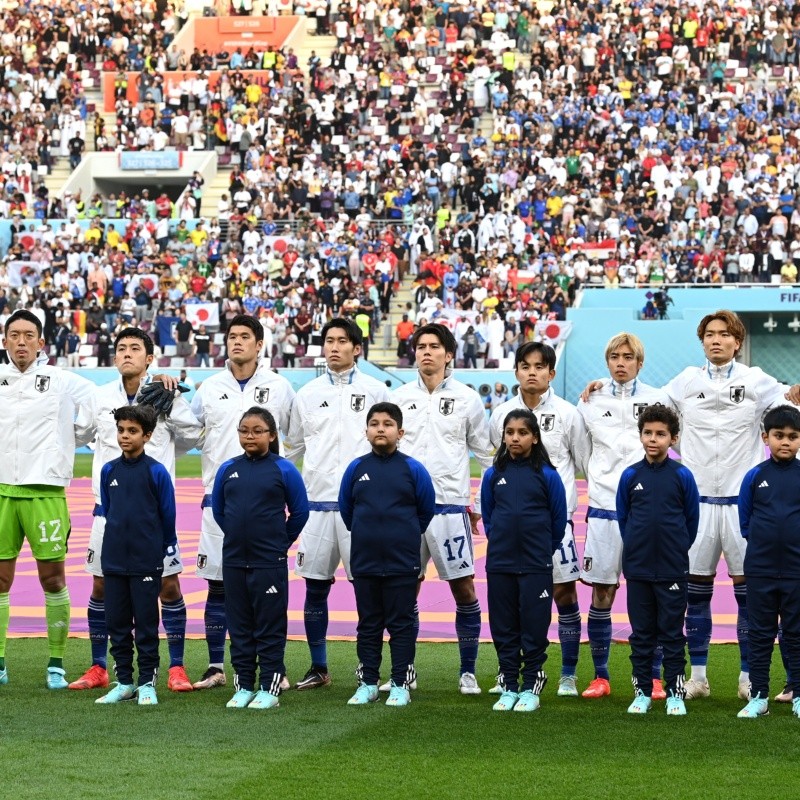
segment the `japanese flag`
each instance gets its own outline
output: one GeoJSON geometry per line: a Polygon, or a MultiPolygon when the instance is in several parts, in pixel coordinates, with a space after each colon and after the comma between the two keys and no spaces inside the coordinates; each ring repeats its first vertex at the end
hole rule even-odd
{"type": "Polygon", "coordinates": [[[569,336],[572,328],[572,322],[563,321],[541,320],[536,324],[536,337],[538,341],[542,341],[554,347],[569,336]]]}
{"type": "Polygon", "coordinates": [[[219,309],[217,303],[206,303],[192,304],[190,303],[183,306],[187,319],[196,330],[201,324],[210,327],[219,326],[219,309]]]}

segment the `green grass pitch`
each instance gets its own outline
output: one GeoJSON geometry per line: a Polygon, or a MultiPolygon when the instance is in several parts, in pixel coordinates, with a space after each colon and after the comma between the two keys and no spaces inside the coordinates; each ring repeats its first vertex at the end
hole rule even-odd
{"type": "MultiPolygon", "coordinates": [[[[280,709],[264,712],[225,709],[233,687],[183,695],[170,694],[160,678],[159,707],[142,708],[130,703],[104,708],[93,703],[101,691],[49,693],[44,687],[46,644],[43,639],[10,639],[7,660],[11,682],[0,688],[0,750],[3,796],[17,800],[46,798],[195,800],[413,798],[525,798],[615,800],[655,798],[797,798],[800,787],[794,762],[800,737],[800,723],[785,705],[771,704],[772,715],[758,720],[737,720],[742,702],[735,698],[739,653],[734,646],[713,646],[710,661],[712,697],[690,703],[686,718],[667,718],[661,702],[644,718],[625,714],[632,695],[627,646],[612,646],[613,695],[598,701],[555,697],[558,647],[552,647],[547,667],[551,680],[544,693],[541,710],[533,714],[492,713],[492,696],[462,697],[456,690],[456,645],[427,643],[418,649],[419,687],[407,709],[346,706],[354,687],[355,649],[353,643],[334,643],[329,646],[333,685],[325,689],[283,695],[280,709]]],[[[67,652],[68,675],[75,678],[90,654],[87,640],[71,640],[67,652]]],[[[307,667],[306,644],[292,641],[287,652],[288,673],[295,681],[307,667]]],[[[478,678],[484,690],[492,685],[496,661],[491,646],[482,645],[478,678]]],[[[187,669],[196,678],[205,666],[205,643],[191,640],[187,647],[187,669]]],[[[578,684],[586,686],[592,665],[587,647],[582,648],[578,684]]],[[[777,691],[782,674],[776,664],[772,691],[777,691]]]]}

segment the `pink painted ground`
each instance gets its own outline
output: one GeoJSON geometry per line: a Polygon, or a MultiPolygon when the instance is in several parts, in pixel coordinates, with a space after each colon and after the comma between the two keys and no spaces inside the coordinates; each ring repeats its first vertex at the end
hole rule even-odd
{"type": "MultiPolygon", "coordinates": [[[[87,630],[85,610],[91,588],[91,577],[84,572],[83,565],[88,542],[93,504],[90,479],[74,480],[68,492],[72,521],[72,532],[66,570],[73,606],[71,633],[84,636],[87,630]]],[[[195,479],[182,479],[178,482],[177,497],[181,549],[187,569],[181,580],[188,609],[188,635],[202,636],[206,582],[193,577],[193,565],[196,559],[200,520],[201,481],[195,479]]],[[[42,595],[36,575],[36,566],[26,545],[18,562],[15,582],[11,594],[12,610],[11,631],[13,635],[43,635],[45,630],[42,595]]],[[[454,605],[448,586],[436,578],[435,570],[431,564],[420,597],[421,623],[420,638],[424,640],[454,640],[454,605]]],[[[721,563],[713,602],[714,642],[736,642],[736,608],[725,565],[721,563]]],[[[341,570],[330,597],[330,637],[354,638],[356,615],[352,591],[341,570]]],[[[303,611],[304,592],[301,579],[291,574],[289,622],[290,636],[303,638],[303,611]]],[[[474,543],[477,568],[476,584],[484,613],[482,638],[490,640],[486,610],[486,594],[484,564],[486,540],[482,536],[474,543]]],[[[618,594],[612,619],[615,639],[626,639],[629,632],[623,584],[618,594]]],[[[586,482],[580,482],[581,503],[576,519],[575,531],[581,553],[585,535],[586,482]]],[[[581,608],[585,621],[590,602],[590,590],[581,584],[579,591],[581,608]]],[[[557,638],[554,625],[550,637],[557,638]]],[[[292,551],[290,569],[294,560],[292,551]]]]}

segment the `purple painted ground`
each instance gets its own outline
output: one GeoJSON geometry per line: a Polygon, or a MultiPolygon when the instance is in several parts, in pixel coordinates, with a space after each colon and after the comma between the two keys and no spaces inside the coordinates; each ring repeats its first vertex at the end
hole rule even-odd
{"type": "MultiPolygon", "coordinates": [[[[66,569],[73,606],[71,633],[83,635],[87,632],[85,609],[91,591],[91,578],[83,569],[90,528],[93,504],[90,479],[74,480],[67,494],[73,523],[66,569]]],[[[178,524],[182,553],[188,569],[181,579],[188,610],[188,634],[196,636],[203,635],[203,612],[206,583],[192,575],[199,537],[201,482],[197,479],[180,479],[177,488],[178,524]]],[[[26,544],[18,562],[15,582],[11,594],[12,609],[11,630],[12,635],[43,635],[45,630],[42,595],[36,575],[36,568],[26,544]]],[[[420,640],[454,640],[454,605],[447,585],[437,580],[432,564],[420,596],[421,623],[420,640]]],[[[714,642],[736,642],[736,608],[729,579],[723,562],[718,572],[717,589],[713,599],[714,642]]],[[[352,591],[341,570],[330,597],[330,637],[354,638],[356,615],[352,591]]],[[[301,580],[290,573],[289,636],[303,638],[303,607],[304,593],[301,580]]],[[[477,567],[476,585],[484,612],[482,638],[490,640],[486,610],[486,594],[484,564],[487,540],[481,537],[474,543],[477,567]]],[[[629,632],[625,602],[624,583],[618,594],[612,619],[615,639],[626,639],[629,632]]],[[[581,552],[585,536],[586,484],[582,481],[579,486],[581,504],[576,519],[575,532],[581,552]]],[[[580,605],[585,621],[590,602],[590,589],[579,585],[580,605]]],[[[551,639],[557,638],[554,625],[551,629],[551,639]]],[[[294,551],[289,561],[293,569],[294,551]]]]}

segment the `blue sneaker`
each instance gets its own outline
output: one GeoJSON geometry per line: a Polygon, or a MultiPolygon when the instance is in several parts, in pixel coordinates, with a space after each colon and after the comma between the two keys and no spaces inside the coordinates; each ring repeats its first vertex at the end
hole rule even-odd
{"type": "Polygon", "coordinates": [[[632,714],[646,714],[650,709],[652,705],[652,700],[640,691],[636,695],[633,701],[627,709],[627,713],[632,714]]]}
{"type": "Polygon", "coordinates": [[[535,694],[532,690],[525,690],[519,694],[519,698],[513,709],[516,712],[532,712],[538,710],[540,707],[540,700],[539,695],[535,694]]]}
{"type": "Polygon", "coordinates": [[[379,693],[377,685],[368,685],[363,683],[360,684],[355,693],[348,701],[348,705],[364,705],[378,700],[379,693]]]}
{"type": "Polygon", "coordinates": [[[9,680],[7,668],[2,669],[4,670],[0,670],[0,685],[4,685],[8,684],[9,680]]]}
{"type": "Polygon", "coordinates": [[[250,709],[261,710],[266,710],[279,707],[279,697],[267,691],[262,689],[257,692],[252,700],[247,707],[250,709]]]}
{"type": "Polygon", "coordinates": [[[138,687],[138,705],[157,705],[158,701],[155,688],[152,682],[150,682],[138,687]]]}
{"type": "Polygon", "coordinates": [[[747,704],[737,715],[738,718],[755,718],[767,715],[769,714],[768,705],[768,700],[765,698],[761,698],[760,694],[758,694],[747,703],[747,704]]]}
{"type": "Polygon", "coordinates": [[[254,691],[243,689],[239,689],[227,703],[225,707],[239,709],[245,708],[252,702],[256,695],[254,691]]]}
{"type": "Polygon", "coordinates": [[[687,714],[685,703],[682,698],[670,694],[666,701],[666,715],[683,716],[687,714]]]}
{"type": "Polygon", "coordinates": [[[133,699],[136,690],[134,685],[130,684],[126,684],[116,683],[110,692],[95,700],[95,704],[112,704],[133,699]]]}
{"type": "Polygon", "coordinates": [[[800,718],[800,696],[792,701],[792,712],[794,716],[800,718]]]}
{"type": "Polygon", "coordinates": [[[492,707],[493,710],[502,712],[511,711],[517,703],[519,699],[519,693],[506,690],[502,692],[499,698],[492,707]]]}
{"type": "Polygon", "coordinates": [[[393,684],[390,690],[389,696],[385,704],[386,706],[397,707],[407,706],[410,702],[410,693],[408,689],[402,686],[398,686],[393,684]]]}
{"type": "Polygon", "coordinates": [[[57,667],[48,667],[46,677],[46,685],[49,690],[59,690],[68,688],[68,682],[65,678],[65,670],[57,667]]]}

